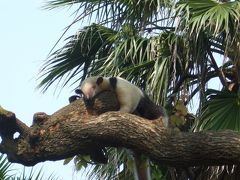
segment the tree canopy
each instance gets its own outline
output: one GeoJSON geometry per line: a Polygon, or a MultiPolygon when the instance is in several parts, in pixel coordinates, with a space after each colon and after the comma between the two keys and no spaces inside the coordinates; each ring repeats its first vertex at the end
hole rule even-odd
{"type": "MultiPolygon", "coordinates": [[[[108,76],[122,76],[141,88],[157,103],[167,108],[172,126],[176,127],[193,138],[203,137],[201,133],[206,133],[206,140],[210,141],[209,130],[221,141],[224,157],[232,159],[231,163],[224,159],[218,159],[218,163],[211,163],[201,164],[197,167],[192,167],[195,163],[176,168],[165,168],[170,165],[164,161],[160,164],[151,162],[153,177],[174,177],[178,179],[196,178],[216,176],[223,177],[230,172],[229,168],[236,172],[238,168],[238,159],[224,151],[224,146],[229,147],[229,152],[238,151],[237,142],[232,147],[223,140],[227,137],[230,142],[239,138],[237,134],[240,129],[240,99],[239,95],[240,73],[240,47],[239,39],[240,2],[227,0],[181,0],[177,1],[165,0],[79,0],[72,1],[65,0],[53,0],[47,2],[45,8],[50,9],[62,7],[70,7],[74,10],[75,20],[67,27],[66,31],[74,25],[88,21],[89,25],[82,27],[73,35],[65,39],[65,45],[61,48],[52,50],[41,70],[39,87],[44,91],[54,84],[59,84],[63,87],[70,84],[77,87],[82,80],[89,76],[97,75],[108,76]],[[210,165],[234,165],[225,167],[220,170],[218,167],[206,168],[210,165]],[[197,112],[190,113],[189,109],[193,105],[197,112]],[[220,88],[215,86],[211,86],[211,83],[220,84],[220,88]],[[232,130],[237,132],[228,131],[222,134],[222,130],[232,130]]],[[[106,165],[94,165],[94,173],[104,177],[123,177],[131,174],[128,167],[130,157],[126,157],[123,152],[109,148],[108,152],[109,156],[118,157],[118,161],[114,161],[116,166],[112,169],[106,165]]],[[[74,158],[79,168],[86,166],[90,159],[85,156],[78,156],[74,158]]],[[[179,136],[176,141],[185,136],[172,127],[164,132],[170,133],[169,142],[176,132],[179,136]]],[[[214,157],[214,145],[206,151],[214,157]]],[[[195,149],[187,154],[197,156],[195,149]]],[[[177,145],[184,145],[184,141],[177,145]]],[[[100,146],[110,145],[107,143],[100,146]]],[[[70,153],[71,157],[76,154],[70,153]]],[[[180,157],[176,155],[175,160],[180,157]]],[[[199,158],[196,162],[201,162],[199,158]]],[[[165,146],[170,145],[166,142],[165,146]]],[[[151,156],[147,150],[147,154],[151,156]]]]}

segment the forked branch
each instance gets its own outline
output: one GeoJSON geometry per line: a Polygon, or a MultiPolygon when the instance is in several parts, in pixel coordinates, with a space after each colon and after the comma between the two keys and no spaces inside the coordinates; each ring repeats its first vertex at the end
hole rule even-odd
{"type": "Polygon", "coordinates": [[[111,92],[104,92],[97,97],[92,109],[86,108],[82,98],[59,110],[51,116],[41,113],[34,114],[33,126],[28,127],[15,117],[14,113],[1,109],[0,112],[0,133],[2,140],[0,147],[0,151],[7,154],[10,161],[19,163],[30,166],[43,161],[50,160],[58,160],[74,156],[80,154],[87,154],[94,155],[102,161],[100,150],[104,147],[110,146],[113,147],[125,147],[148,156],[153,160],[162,164],[173,166],[221,165],[226,164],[236,164],[240,163],[240,134],[232,131],[214,132],[185,133],[170,129],[164,127],[161,118],[157,120],[147,120],[137,116],[130,114],[118,112],[106,112],[109,111],[116,111],[119,107],[115,94],[111,92]],[[20,136],[14,139],[12,135],[16,132],[20,132],[20,136]]]}

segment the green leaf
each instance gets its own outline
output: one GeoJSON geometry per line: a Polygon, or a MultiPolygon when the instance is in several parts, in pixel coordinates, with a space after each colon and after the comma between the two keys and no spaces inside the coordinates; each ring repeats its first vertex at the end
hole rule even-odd
{"type": "Polygon", "coordinates": [[[114,27],[118,30],[124,24],[130,24],[134,26],[139,30],[146,26],[153,21],[159,21],[162,17],[158,16],[159,12],[163,13],[167,13],[167,10],[170,11],[174,3],[170,0],[127,0],[116,1],[112,0],[77,0],[73,1],[67,0],[49,0],[44,7],[47,9],[51,9],[61,7],[75,7],[78,9],[74,12],[76,13],[76,18],[72,24],[85,20],[94,21],[100,24],[107,25],[114,27]],[[164,6],[166,9],[163,9],[164,6]]]}
{"type": "Polygon", "coordinates": [[[235,30],[239,26],[240,8],[240,3],[239,1],[227,2],[221,2],[214,0],[190,0],[188,1],[180,1],[178,4],[177,12],[183,16],[189,17],[188,26],[187,24],[186,29],[190,27],[191,33],[195,32],[198,34],[203,30],[207,30],[213,33],[215,37],[223,32],[227,35],[225,36],[231,35],[233,38],[235,33],[234,28],[235,30]],[[230,33],[234,33],[234,34],[230,34],[230,33]]]}
{"type": "Polygon", "coordinates": [[[216,130],[229,129],[237,131],[240,131],[239,120],[240,122],[240,106],[239,102],[240,98],[238,94],[236,93],[231,92],[227,91],[223,91],[209,90],[208,93],[208,98],[202,109],[202,113],[200,115],[199,120],[195,128],[195,130],[216,130]]]}
{"type": "MultiPolygon", "coordinates": [[[[63,88],[70,80],[75,82],[85,78],[87,74],[91,72],[91,71],[94,66],[94,62],[97,57],[106,56],[103,54],[108,54],[108,52],[113,43],[115,38],[116,32],[108,28],[104,27],[100,25],[92,24],[91,26],[87,26],[82,30],[78,32],[73,36],[70,36],[67,40],[69,41],[62,48],[56,51],[51,54],[46,62],[43,66],[40,72],[40,79],[42,79],[39,85],[39,87],[43,88],[43,91],[46,91],[55,81],[58,85],[61,81],[63,88]]],[[[98,65],[101,66],[102,64],[98,65]]]]}
{"type": "Polygon", "coordinates": [[[8,162],[6,156],[5,158],[3,154],[1,154],[0,157],[0,179],[6,179],[10,178],[7,174],[10,170],[11,163],[8,162]]]}

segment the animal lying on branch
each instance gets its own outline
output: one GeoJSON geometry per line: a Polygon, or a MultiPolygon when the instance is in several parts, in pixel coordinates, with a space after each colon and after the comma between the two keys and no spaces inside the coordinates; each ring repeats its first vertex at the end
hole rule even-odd
{"type": "Polygon", "coordinates": [[[184,167],[203,165],[215,165],[236,164],[240,163],[240,134],[232,131],[187,133],[176,131],[170,128],[165,127],[161,117],[157,120],[151,121],[132,114],[120,112],[111,112],[119,109],[118,99],[113,91],[105,91],[95,96],[93,105],[91,109],[86,108],[83,98],[81,98],[66,106],[51,115],[43,113],[35,113],[33,120],[33,124],[30,128],[16,118],[15,114],[2,108],[0,110],[0,133],[1,137],[0,152],[7,154],[9,161],[31,166],[37,163],[48,160],[60,160],[80,154],[90,154],[93,149],[100,149],[104,147],[124,147],[146,155],[152,160],[170,166],[186,166],[184,167]],[[15,138],[12,136],[19,131],[19,137],[15,138]]]}
{"type": "MultiPolygon", "coordinates": [[[[82,94],[84,98],[86,106],[92,108],[94,101],[95,96],[102,92],[107,90],[112,91],[116,94],[119,105],[119,111],[122,112],[135,114],[141,117],[151,120],[155,120],[161,117],[165,126],[168,127],[168,117],[163,107],[157,105],[152,101],[150,99],[142,90],[133,84],[126,80],[120,77],[104,77],[98,76],[100,77],[90,77],[84,80],[80,88],[75,92],[78,94],[82,94]]],[[[144,180],[151,179],[150,172],[150,166],[148,157],[143,158],[142,154],[134,151],[127,151],[132,155],[134,159],[134,164],[133,169],[135,180],[140,180],[138,179],[144,180]]],[[[107,159],[103,153],[105,149],[99,149],[90,155],[91,159],[96,162],[101,163],[107,163],[107,159]]],[[[69,98],[70,103],[79,97],[78,96],[73,96],[69,98]]]]}
{"type": "MultiPolygon", "coordinates": [[[[168,127],[168,117],[166,112],[164,108],[155,104],[142,90],[133,84],[126,80],[120,77],[113,77],[107,78],[109,77],[93,76],[95,77],[90,77],[82,82],[80,89],[75,90],[77,94],[83,95],[85,102],[86,106],[93,107],[93,101],[96,95],[104,91],[111,91],[115,92],[119,106],[119,111],[129,113],[135,114],[139,116],[150,120],[154,120],[162,117],[164,121],[166,127],[168,127]]],[[[69,98],[70,103],[77,99],[79,96],[74,95],[69,98]]]]}

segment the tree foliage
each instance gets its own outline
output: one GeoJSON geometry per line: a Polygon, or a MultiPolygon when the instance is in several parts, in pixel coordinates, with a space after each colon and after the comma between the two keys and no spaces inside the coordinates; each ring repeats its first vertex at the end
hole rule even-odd
{"type": "Polygon", "coordinates": [[[2,153],[0,156],[0,179],[3,180],[37,180],[41,180],[45,179],[50,180],[57,180],[57,179],[53,174],[47,177],[44,177],[44,173],[43,172],[41,168],[37,173],[32,167],[30,173],[26,173],[25,168],[25,166],[20,174],[15,172],[16,171],[12,166],[12,165],[2,153]]]}
{"type": "Polygon", "coordinates": [[[82,0],[71,1],[67,0],[53,0],[48,2],[45,8],[76,7],[74,24],[89,20],[89,25],[81,29],[65,40],[66,44],[61,48],[51,53],[41,71],[41,81],[40,86],[45,92],[54,82],[61,83],[63,87],[70,83],[77,87],[80,81],[91,75],[121,76],[136,84],[148,93],[156,103],[167,106],[171,118],[175,124],[180,125],[182,130],[192,130],[196,131],[230,129],[239,131],[240,109],[240,42],[240,27],[240,2],[236,0],[181,0],[177,1],[171,0],[92,0],[88,1],[82,0]],[[193,116],[186,112],[186,107],[190,107],[191,103],[198,112],[193,116]],[[212,83],[221,85],[212,87],[212,83]]]}

